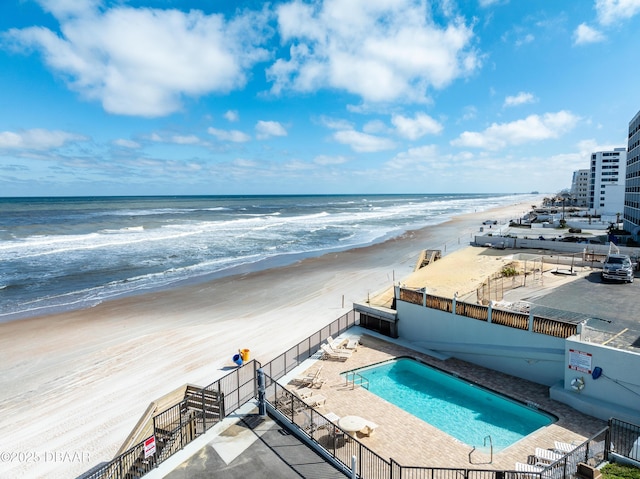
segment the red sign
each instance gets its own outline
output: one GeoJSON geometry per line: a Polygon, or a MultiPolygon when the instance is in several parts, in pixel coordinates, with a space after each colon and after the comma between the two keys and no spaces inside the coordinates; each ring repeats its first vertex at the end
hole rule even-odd
{"type": "Polygon", "coordinates": [[[156,447],[155,436],[151,436],[151,437],[144,441],[144,447],[145,459],[155,454],[156,450],[156,447]]]}

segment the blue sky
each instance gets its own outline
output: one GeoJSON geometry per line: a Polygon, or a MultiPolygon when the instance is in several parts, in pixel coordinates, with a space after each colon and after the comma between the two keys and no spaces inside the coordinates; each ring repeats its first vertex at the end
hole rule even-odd
{"type": "Polygon", "coordinates": [[[109,0],[1,0],[0,5],[0,196],[360,193],[555,192],[570,186],[572,171],[588,167],[590,152],[626,146],[628,123],[640,109],[640,0],[345,0],[262,2],[255,1],[109,0]]]}

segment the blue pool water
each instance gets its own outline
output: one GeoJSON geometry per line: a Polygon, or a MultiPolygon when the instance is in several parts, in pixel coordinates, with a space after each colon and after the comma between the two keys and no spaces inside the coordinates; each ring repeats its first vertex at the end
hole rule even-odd
{"type": "MultiPolygon", "coordinates": [[[[470,446],[483,447],[487,436],[491,436],[494,452],[500,451],[533,432],[556,421],[555,417],[428,366],[410,358],[402,358],[353,371],[369,380],[369,391],[410,413],[470,446]]],[[[486,446],[490,445],[487,439],[486,446]]]]}

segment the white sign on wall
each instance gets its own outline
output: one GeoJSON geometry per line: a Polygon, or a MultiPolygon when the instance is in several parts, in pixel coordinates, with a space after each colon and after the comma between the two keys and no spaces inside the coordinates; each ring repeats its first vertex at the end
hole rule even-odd
{"type": "Polygon", "coordinates": [[[569,369],[571,369],[586,373],[591,374],[592,370],[592,354],[571,349],[569,351],[569,369]]]}

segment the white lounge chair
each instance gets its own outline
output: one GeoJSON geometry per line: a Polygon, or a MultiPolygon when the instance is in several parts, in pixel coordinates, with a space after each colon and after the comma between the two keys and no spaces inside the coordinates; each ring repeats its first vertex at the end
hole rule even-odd
{"type": "Polygon", "coordinates": [[[313,395],[302,398],[300,398],[306,405],[314,408],[317,407],[324,405],[326,402],[326,397],[318,394],[319,395],[313,395]]]}
{"type": "Polygon", "coordinates": [[[375,430],[377,427],[378,429],[378,424],[375,423],[371,421],[368,421],[363,429],[359,431],[362,435],[367,436],[371,436],[375,430]]]}
{"type": "Polygon", "coordinates": [[[336,360],[341,361],[345,361],[351,356],[352,352],[351,350],[338,351],[331,349],[328,345],[324,344],[321,347],[323,354],[322,359],[336,360]]]}
{"type": "Polygon", "coordinates": [[[301,388],[296,390],[292,390],[292,391],[297,397],[301,399],[305,399],[313,395],[313,392],[311,388],[307,387],[306,387],[301,388]]]}
{"type": "Polygon", "coordinates": [[[323,415],[325,416],[320,416],[317,421],[317,429],[335,429],[335,425],[340,418],[341,417],[333,412],[330,412],[323,415]]]}
{"type": "Polygon", "coordinates": [[[535,455],[537,462],[543,465],[550,464],[562,458],[565,454],[555,451],[538,447],[535,450],[535,455]]]}
{"type": "Polygon", "coordinates": [[[348,339],[345,338],[341,339],[335,339],[331,336],[327,336],[327,342],[330,348],[334,350],[339,350],[345,347],[348,343],[348,339]]]}
{"type": "Polygon", "coordinates": [[[565,454],[571,452],[577,448],[577,446],[569,443],[559,441],[555,441],[554,444],[554,450],[557,452],[565,454]]]}
{"type": "Polygon", "coordinates": [[[538,473],[543,471],[545,467],[525,463],[517,462],[516,461],[515,466],[516,471],[521,472],[529,472],[538,473]]]}
{"type": "Polygon", "coordinates": [[[326,381],[326,379],[321,378],[320,374],[322,370],[322,365],[314,371],[308,371],[305,375],[294,378],[291,382],[292,383],[300,386],[317,388],[321,388],[326,381]]]}

